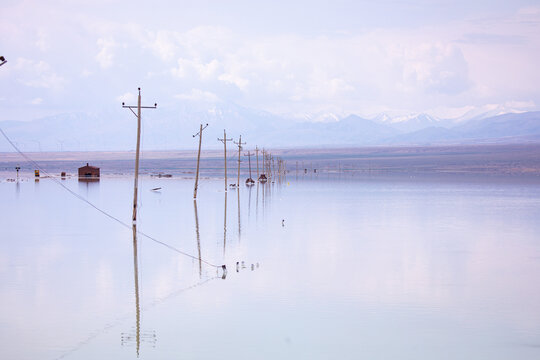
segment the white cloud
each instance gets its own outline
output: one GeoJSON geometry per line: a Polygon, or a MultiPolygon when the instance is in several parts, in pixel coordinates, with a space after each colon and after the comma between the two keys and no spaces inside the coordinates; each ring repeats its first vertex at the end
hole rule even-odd
{"type": "Polygon", "coordinates": [[[524,110],[528,109],[532,109],[536,107],[536,106],[535,102],[531,100],[527,101],[518,101],[512,100],[504,103],[504,106],[509,108],[518,109],[524,109],[524,110]]]}
{"type": "Polygon", "coordinates": [[[177,61],[177,66],[171,70],[172,75],[181,78],[187,77],[195,75],[202,80],[208,80],[214,77],[220,67],[219,62],[215,59],[214,59],[207,63],[200,62],[200,60],[194,59],[193,60],[189,59],[179,58],[177,61]]]}
{"type": "Polygon", "coordinates": [[[435,92],[445,94],[458,94],[466,90],[470,84],[468,77],[468,72],[467,63],[460,49],[456,45],[437,43],[425,43],[415,47],[409,47],[404,53],[401,58],[397,57],[397,60],[403,64],[403,86],[416,91],[435,92]]]}
{"type": "Polygon", "coordinates": [[[30,101],[30,104],[35,105],[39,105],[43,103],[43,99],[38,97],[30,101]]]}
{"type": "Polygon", "coordinates": [[[118,102],[121,102],[126,103],[129,105],[137,101],[137,95],[130,92],[128,92],[121,95],[116,98],[118,102]]]}
{"type": "MultiPolygon", "coordinates": [[[[175,14],[166,22],[161,19],[141,22],[137,16],[111,17],[104,20],[91,5],[85,13],[76,14],[59,3],[58,10],[49,18],[41,14],[46,5],[23,3],[0,15],[0,26],[6,34],[6,48],[24,57],[16,68],[8,55],[10,63],[1,69],[0,76],[5,84],[61,91],[75,103],[85,103],[89,92],[106,101],[116,98],[128,88],[142,85],[163,93],[156,95],[170,98],[170,94],[191,97],[214,95],[219,98],[246,106],[278,113],[352,113],[367,114],[386,110],[408,113],[436,109],[440,112],[456,113],[468,107],[479,107],[491,103],[504,104],[509,101],[530,102],[532,110],[540,103],[538,59],[540,55],[540,10],[539,6],[506,9],[495,17],[491,14],[432,22],[419,16],[414,26],[399,26],[379,23],[355,27],[352,23],[340,23],[339,29],[316,30],[303,19],[295,19],[310,27],[267,28],[261,25],[257,31],[244,31],[247,19],[236,17],[234,21],[218,21],[213,17],[179,23],[175,14]],[[15,27],[16,18],[25,18],[30,11],[32,20],[15,27]],[[115,68],[114,80],[107,77],[106,69],[115,68]],[[219,26],[200,26],[196,24],[223,24],[219,26]],[[89,91],[82,94],[74,85],[89,91]],[[80,83],[69,83],[75,77],[80,83]]],[[[39,94],[22,89],[19,99],[23,105],[39,94]]],[[[63,108],[63,99],[43,96],[51,107],[63,108]]],[[[134,6],[129,14],[134,15],[138,12],[134,6]]]]}
{"type": "Polygon", "coordinates": [[[232,84],[236,86],[240,89],[242,90],[246,90],[246,89],[249,84],[249,80],[240,76],[241,75],[230,73],[223,73],[225,74],[221,74],[218,78],[219,80],[229,84],[232,84]]]}
{"type": "Polygon", "coordinates": [[[67,81],[61,76],[54,72],[49,64],[43,61],[38,61],[22,58],[17,58],[14,68],[17,72],[19,82],[26,86],[36,88],[45,88],[58,90],[64,87],[67,81]]]}
{"type": "Polygon", "coordinates": [[[35,43],[36,46],[42,51],[46,51],[50,49],[50,41],[48,33],[43,29],[39,29],[37,32],[37,39],[35,43]]]}
{"type": "Polygon", "coordinates": [[[528,7],[520,8],[517,12],[518,15],[525,16],[535,16],[540,15],[540,7],[536,6],[532,6],[528,7]]]}
{"type": "Polygon", "coordinates": [[[98,53],[95,58],[99,64],[101,68],[105,69],[111,67],[113,64],[114,55],[113,51],[116,46],[116,42],[111,38],[101,38],[97,40],[97,44],[100,49],[98,53]]]}
{"type": "Polygon", "coordinates": [[[174,98],[181,99],[181,100],[200,101],[213,102],[217,102],[221,101],[219,97],[215,94],[211,92],[198,89],[192,89],[191,92],[174,95],[174,98]]]}

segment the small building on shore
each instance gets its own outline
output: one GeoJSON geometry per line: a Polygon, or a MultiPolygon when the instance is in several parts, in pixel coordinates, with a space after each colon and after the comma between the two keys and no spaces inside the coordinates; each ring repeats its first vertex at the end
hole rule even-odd
{"type": "Polygon", "coordinates": [[[100,168],[94,166],[90,166],[88,162],[85,166],[81,167],[78,169],[78,173],[79,179],[99,179],[100,175],[100,168]]]}

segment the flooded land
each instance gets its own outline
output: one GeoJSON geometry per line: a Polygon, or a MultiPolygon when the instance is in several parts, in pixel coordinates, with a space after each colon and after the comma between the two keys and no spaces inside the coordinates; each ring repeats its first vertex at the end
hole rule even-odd
{"type": "MultiPolygon", "coordinates": [[[[460,147],[331,149],[321,150],[276,150],[271,152],[286,161],[288,173],[265,184],[243,185],[249,170],[247,158],[242,158],[241,187],[225,190],[222,151],[203,153],[197,200],[193,200],[195,152],[143,152],[136,228],[132,226],[133,188],[133,153],[42,153],[26,154],[37,163],[30,163],[16,154],[0,154],[0,340],[4,359],[485,359],[539,359],[540,350],[540,145],[488,145],[460,147]],[[101,168],[100,181],[78,181],[77,168],[88,163],[101,168]],[[36,164],[42,169],[40,179],[33,178],[36,164]],[[21,166],[18,180],[14,168],[21,166]]],[[[229,183],[235,182],[237,154],[229,152],[229,183]]],[[[256,173],[256,160],[252,157],[252,173],[256,173]]]]}

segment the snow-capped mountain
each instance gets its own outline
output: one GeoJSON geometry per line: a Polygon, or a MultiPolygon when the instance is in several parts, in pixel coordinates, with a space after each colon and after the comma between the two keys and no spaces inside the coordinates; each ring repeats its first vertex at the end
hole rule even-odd
{"type": "MultiPolygon", "coordinates": [[[[223,137],[223,129],[227,130],[227,136],[236,139],[242,134],[242,140],[247,142],[246,148],[263,147],[295,147],[446,144],[453,143],[540,141],[540,112],[511,113],[490,117],[486,114],[478,114],[470,120],[455,124],[455,119],[447,120],[424,114],[391,117],[388,113],[369,119],[354,115],[340,118],[337,114],[323,113],[303,119],[285,117],[224,102],[197,102],[185,100],[173,105],[166,104],[155,110],[143,111],[143,148],[149,150],[193,149],[197,144],[192,135],[197,132],[200,124],[210,124],[204,134],[203,141],[205,149],[219,149],[223,145],[216,139],[223,137]]],[[[106,112],[61,114],[27,122],[15,121],[0,122],[0,126],[23,152],[38,151],[133,150],[135,146],[136,118],[127,110],[118,108],[106,112]]],[[[13,151],[8,142],[0,138],[0,151],[13,151]]]]}

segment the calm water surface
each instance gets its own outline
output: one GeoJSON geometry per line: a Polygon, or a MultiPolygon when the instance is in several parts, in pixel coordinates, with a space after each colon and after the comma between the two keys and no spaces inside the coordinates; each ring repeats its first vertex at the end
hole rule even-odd
{"type": "MultiPolygon", "coordinates": [[[[192,202],[193,180],[142,178],[138,230],[195,257],[188,257],[138,234],[135,250],[132,229],[117,223],[67,192],[51,179],[0,182],[0,342],[3,359],[465,359],[540,359],[540,184],[485,180],[448,181],[404,179],[297,179],[293,176],[283,183],[224,192],[222,179],[201,180],[197,203],[192,202]],[[226,264],[228,271],[224,280],[222,270],[198,261],[199,253],[202,260],[218,265],[226,264]]],[[[110,176],[96,183],[83,183],[71,178],[61,183],[125,223],[131,223],[132,178],[110,176]]]]}

